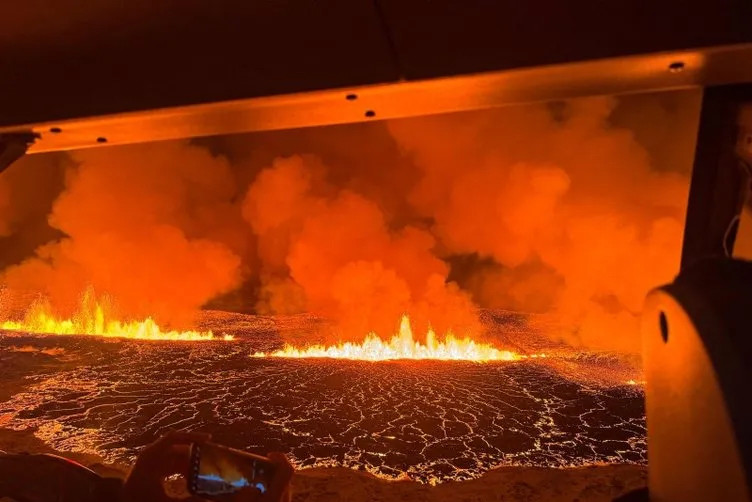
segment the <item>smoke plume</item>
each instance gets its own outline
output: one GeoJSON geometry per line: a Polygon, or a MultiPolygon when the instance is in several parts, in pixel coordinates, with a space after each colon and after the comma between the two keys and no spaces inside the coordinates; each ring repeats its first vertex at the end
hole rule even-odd
{"type": "Polygon", "coordinates": [[[186,324],[206,300],[239,285],[241,260],[233,250],[235,232],[227,232],[224,227],[236,212],[231,203],[235,187],[227,160],[211,156],[206,150],[181,143],[170,143],[77,152],[72,156],[77,166],[68,170],[64,189],[55,202],[48,223],[65,234],[64,238],[40,246],[32,257],[4,271],[3,281],[12,290],[42,292],[61,313],[72,312],[82,292],[92,287],[96,293],[110,295],[126,315],[136,317],[156,316],[158,320],[176,325],[186,324]]]}
{"type": "Polygon", "coordinates": [[[312,310],[337,321],[341,336],[356,337],[372,331],[385,335],[391,335],[401,314],[410,313],[420,331],[431,325],[438,331],[478,332],[474,309],[468,295],[452,283],[447,283],[448,265],[432,253],[436,239],[426,230],[411,225],[390,229],[381,208],[370,199],[348,189],[338,189],[325,182],[326,169],[317,158],[296,156],[276,160],[274,165],[262,171],[250,188],[243,204],[243,213],[258,236],[259,253],[265,266],[261,309],[282,312],[312,310]]]}
{"type": "Polygon", "coordinates": [[[417,209],[434,222],[431,229],[450,254],[472,254],[491,260],[491,264],[472,272],[466,283],[478,299],[498,307],[537,311],[550,306],[569,329],[558,333],[574,344],[634,351],[639,349],[637,318],[646,291],[671,279],[678,267],[688,183],[686,174],[652,168],[648,152],[637,142],[631,130],[615,127],[608,121],[616,102],[610,98],[573,101],[555,112],[545,106],[508,108],[478,116],[430,117],[390,124],[390,131],[424,173],[422,178],[409,197],[417,209]]]}
{"type": "MultiPolygon", "coordinates": [[[[697,95],[675,93],[617,99],[598,98],[546,105],[541,104],[364,124],[81,151],[67,158],[65,184],[51,199],[46,232],[35,232],[33,256],[8,258],[4,249],[0,282],[13,291],[41,291],[62,314],[71,310],[87,287],[112,297],[127,317],[155,316],[161,322],[184,326],[205,303],[222,307],[226,293],[255,312],[283,314],[310,311],[335,321],[337,338],[360,339],[369,331],[392,335],[402,314],[409,313],[419,334],[430,325],[440,332],[481,335],[477,308],[496,308],[548,314],[559,321],[553,336],[575,345],[634,352],[639,349],[637,319],[645,293],[677,273],[698,102],[697,95]]],[[[0,178],[0,239],[19,239],[29,224],[15,212],[19,182],[5,173],[0,178]]]]}

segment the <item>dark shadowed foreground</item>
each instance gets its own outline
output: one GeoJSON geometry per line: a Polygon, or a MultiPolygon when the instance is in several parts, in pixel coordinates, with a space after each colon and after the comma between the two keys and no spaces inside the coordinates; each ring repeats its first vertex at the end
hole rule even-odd
{"type": "MultiPolygon", "coordinates": [[[[611,502],[613,498],[646,485],[647,472],[644,466],[629,464],[613,464],[568,468],[550,468],[517,466],[501,467],[490,470],[477,479],[458,482],[449,482],[434,486],[407,480],[391,481],[366,473],[344,468],[313,468],[297,471],[292,481],[294,502],[359,502],[382,501],[427,502],[475,502],[479,501],[540,502],[611,502]]],[[[48,452],[54,451],[29,432],[19,432],[0,428],[0,449],[11,451],[48,452]]],[[[127,466],[106,464],[95,455],[69,452],[67,454],[106,477],[124,477],[127,471],[127,466]]]]}

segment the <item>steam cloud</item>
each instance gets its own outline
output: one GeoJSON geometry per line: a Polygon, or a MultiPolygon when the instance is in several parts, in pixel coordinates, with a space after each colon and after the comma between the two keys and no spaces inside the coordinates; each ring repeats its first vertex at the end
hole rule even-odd
{"type": "Polygon", "coordinates": [[[552,308],[568,328],[558,334],[577,344],[634,351],[639,349],[637,317],[646,291],[672,279],[678,268],[688,184],[686,174],[652,169],[648,154],[629,130],[611,127],[608,120],[616,103],[612,98],[581,100],[569,104],[558,119],[544,107],[509,108],[485,115],[480,121],[470,116],[449,122],[448,117],[423,118],[409,123],[390,123],[390,130],[400,144],[415,156],[415,162],[425,174],[409,197],[420,211],[434,220],[432,230],[450,253],[472,253],[493,259],[493,265],[482,268],[470,277],[468,285],[482,304],[525,311],[552,308]]]}
{"type": "Polygon", "coordinates": [[[391,333],[402,313],[409,313],[420,330],[425,330],[430,323],[436,330],[477,331],[478,325],[469,296],[447,281],[449,266],[432,252],[437,242],[427,230],[408,225],[395,230],[390,229],[382,211],[374,202],[350,190],[339,190],[325,183],[323,168],[316,160],[298,157],[277,160],[273,166],[261,172],[249,190],[243,205],[243,214],[259,237],[259,252],[270,276],[264,282],[263,307],[280,312],[310,309],[336,320],[345,336],[361,336],[371,330],[384,334],[391,333]],[[302,305],[297,304],[299,299],[305,299],[302,305]]]}
{"type": "MultiPolygon", "coordinates": [[[[338,337],[359,338],[369,331],[391,335],[402,313],[410,313],[420,334],[430,323],[438,332],[479,333],[477,306],[547,313],[560,320],[561,329],[551,335],[581,346],[638,351],[637,317],[646,291],[670,279],[677,272],[688,184],[688,162],[696,97],[678,94],[664,98],[632,98],[623,108],[610,98],[580,100],[554,106],[536,105],[344,127],[204,140],[196,144],[179,142],[77,152],[48,222],[66,236],[37,247],[35,255],[5,269],[0,281],[12,290],[42,291],[59,310],[70,309],[86,286],[113,297],[126,317],[151,315],[172,324],[185,324],[204,303],[232,290],[243,292],[245,303],[260,313],[316,312],[336,321],[338,337]]],[[[0,176],[0,235],[11,233],[7,185],[0,176]]]]}
{"type": "Polygon", "coordinates": [[[2,281],[12,290],[29,290],[43,292],[60,312],[69,313],[75,309],[82,292],[92,286],[97,293],[111,295],[125,315],[136,317],[156,316],[158,320],[177,325],[189,323],[198,308],[209,298],[233,288],[239,283],[241,261],[222,234],[220,217],[224,212],[232,222],[230,200],[235,189],[228,161],[210,155],[206,150],[181,143],[144,145],[113,150],[89,150],[73,154],[77,167],[69,171],[63,191],[54,203],[48,223],[66,234],[65,238],[38,247],[34,256],[5,270],[2,281]]]}

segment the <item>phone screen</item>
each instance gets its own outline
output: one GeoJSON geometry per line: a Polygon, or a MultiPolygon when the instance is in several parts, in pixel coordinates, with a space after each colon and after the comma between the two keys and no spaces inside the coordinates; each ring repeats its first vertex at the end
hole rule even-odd
{"type": "Polygon", "coordinates": [[[274,476],[275,466],[266,458],[210,443],[193,444],[193,467],[192,492],[198,495],[209,496],[216,496],[235,493],[247,487],[253,487],[263,494],[268,491],[274,476]]]}

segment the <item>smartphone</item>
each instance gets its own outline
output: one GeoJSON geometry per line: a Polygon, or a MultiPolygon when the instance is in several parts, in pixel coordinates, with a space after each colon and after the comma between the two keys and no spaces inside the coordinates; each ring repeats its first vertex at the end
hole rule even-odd
{"type": "Polygon", "coordinates": [[[276,466],[267,458],[209,442],[200,444],[194,443],[191,449],[191,473],[189,481],[189,489],[192,494],[207,498],[222,496],[235,493],[248,487],[253,487],[262,494],[266,494],[272,487],[276,472],[276,466]]]}

